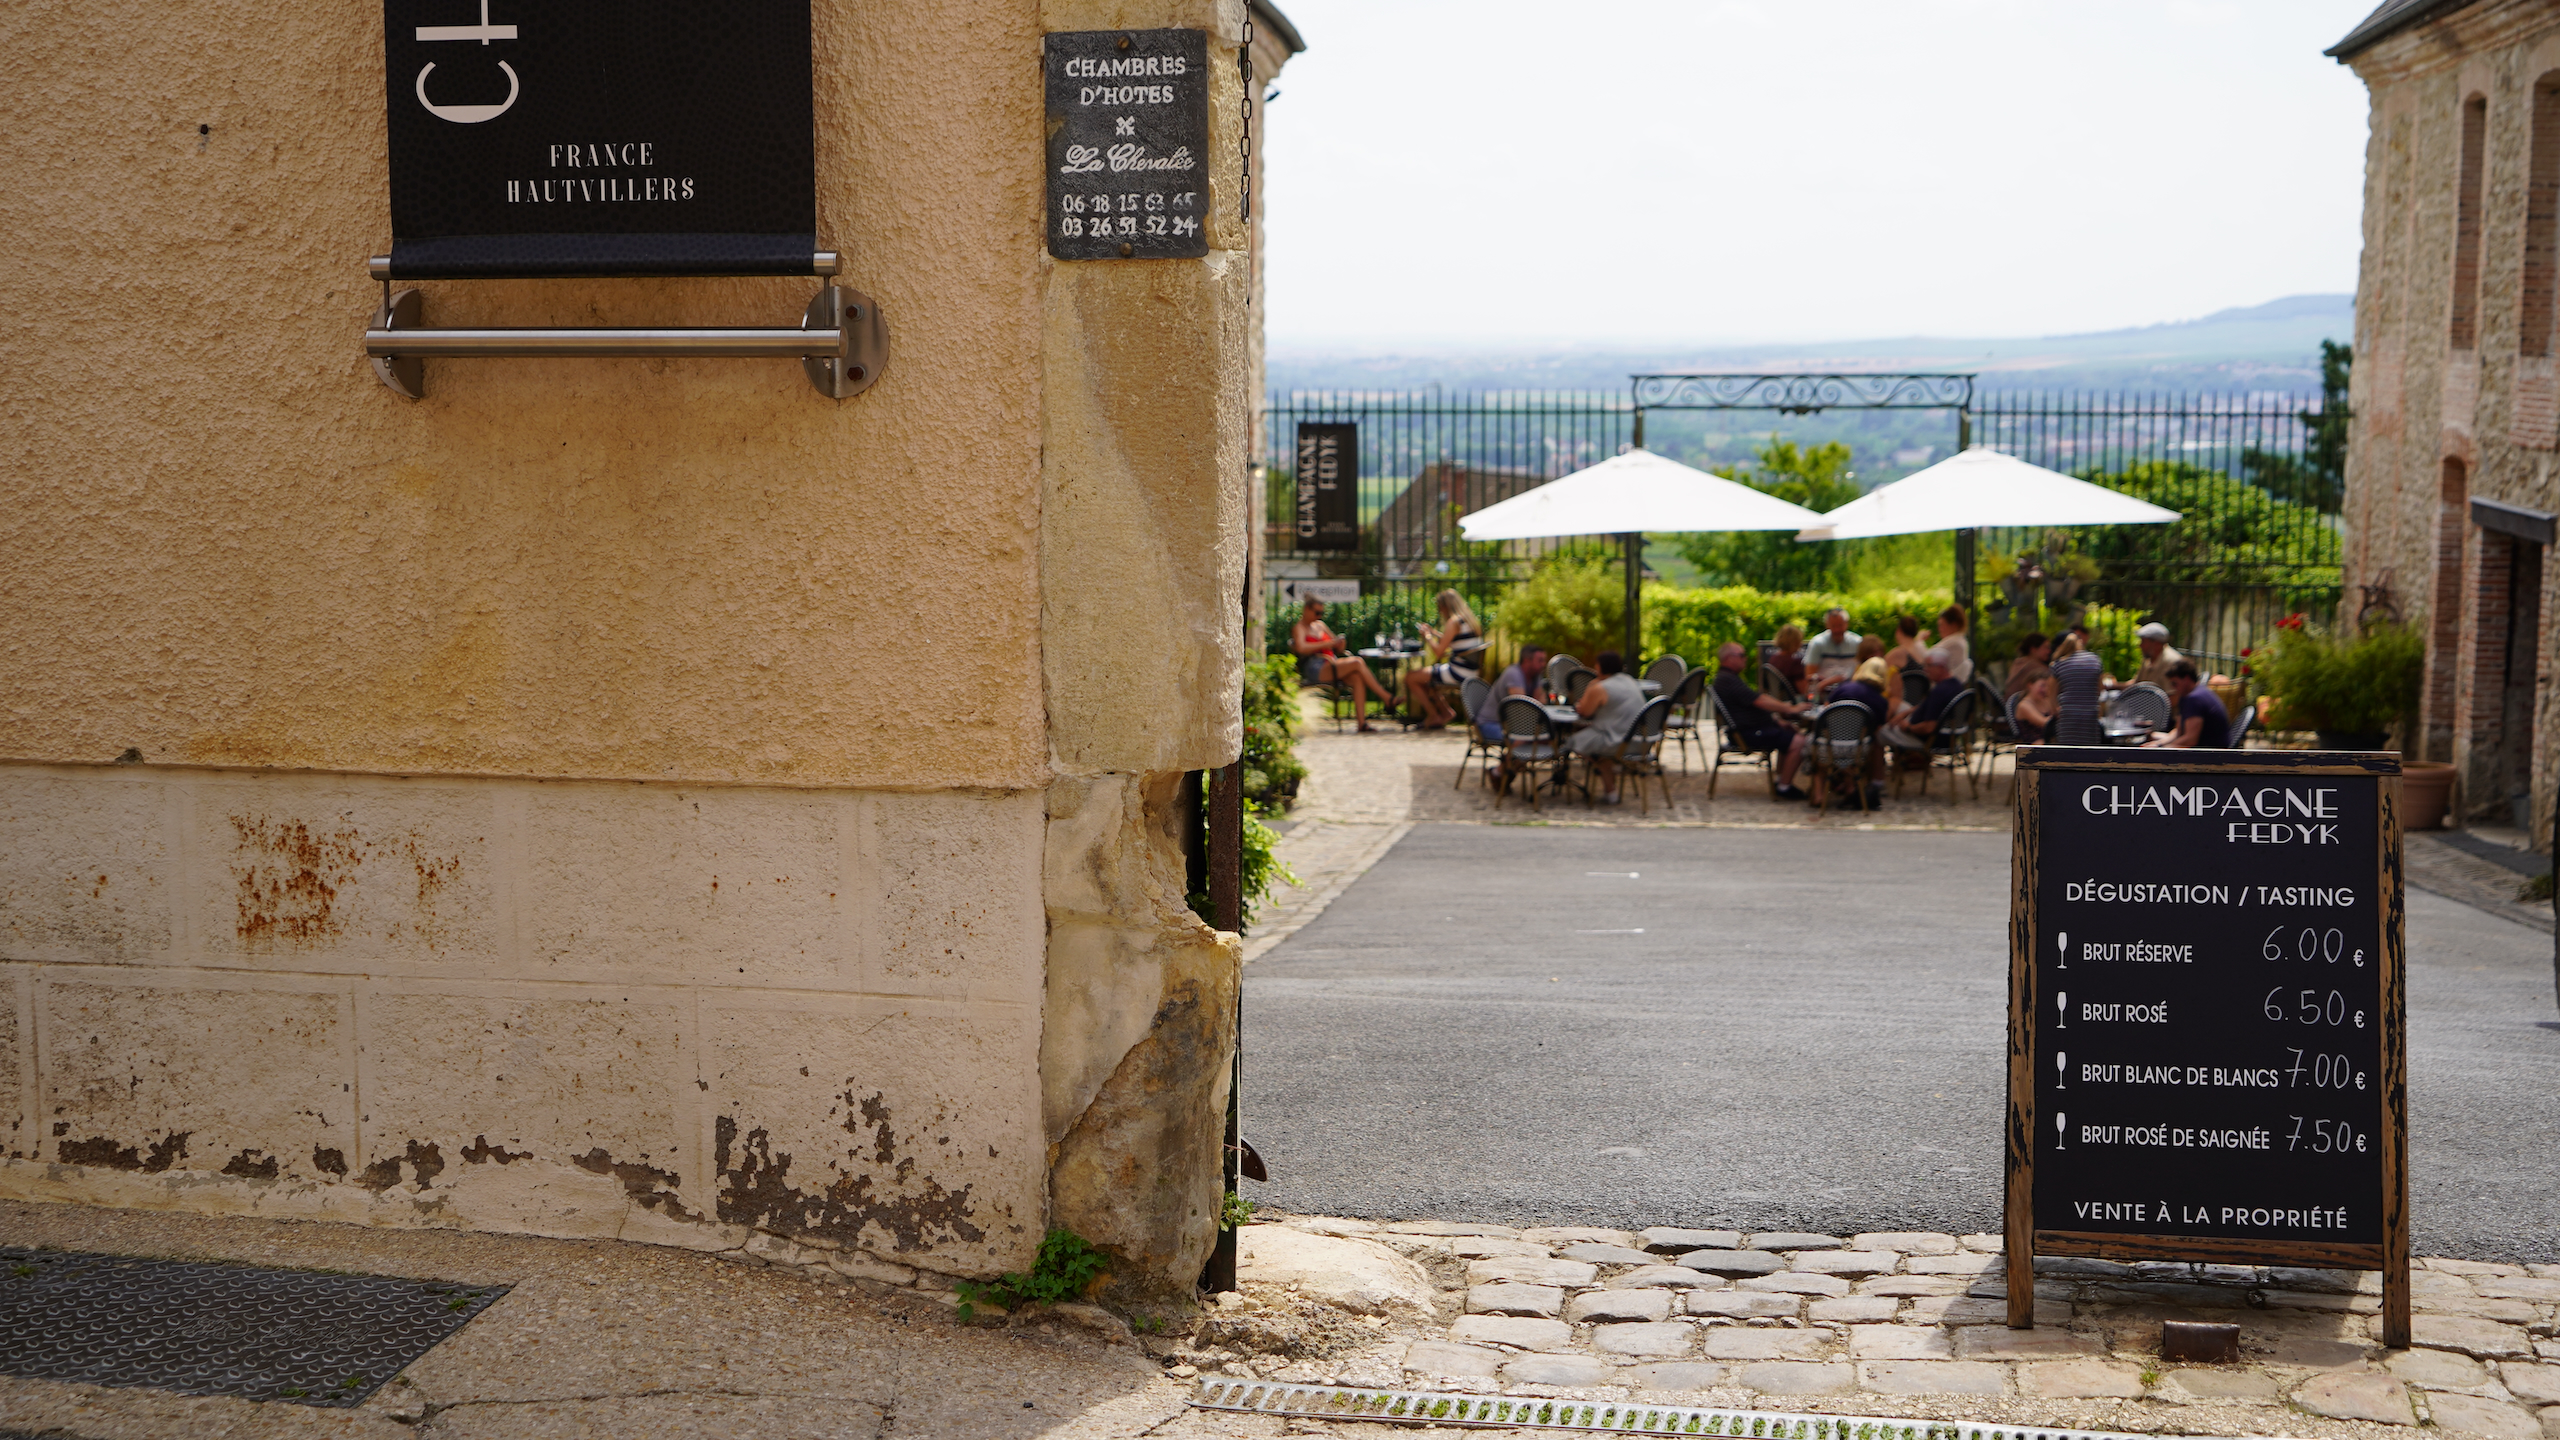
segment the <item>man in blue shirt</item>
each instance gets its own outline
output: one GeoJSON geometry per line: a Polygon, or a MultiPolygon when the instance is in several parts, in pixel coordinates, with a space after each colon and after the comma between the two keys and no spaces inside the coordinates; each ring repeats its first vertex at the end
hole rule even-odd
{"type": "Polygon", "coordinates": [[[2168,748],[2229,748],[2230,718],[2219,696],[2200,682],[2199,671],[2192,661],[2181,658],[2168,665],[2164,679],[2176,700],[2177,728],[2154,736],[2145,744],[2168,748]]]}
{"type": "Polygon", "coordinates": [[[1499,715],[1502,700],[1509,696],[1531,696],[1545,667],[1546,653],[1541,647],[1531,646],[1523,651],[1515,664],[1505,669],[1491,688],[1488,697],[1474,718],[1480,734],[1487,743],[1500,745],[1504,738],[1499,715]]]}

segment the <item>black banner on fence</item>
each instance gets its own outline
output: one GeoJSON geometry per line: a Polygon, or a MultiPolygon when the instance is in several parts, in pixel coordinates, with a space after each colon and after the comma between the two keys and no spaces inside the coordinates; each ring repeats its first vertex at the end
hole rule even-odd
{"type": "Polygon", "coordinates": [[[754,0],[744,5],[687,0],[558,0],[536,8],[522,0],[384,0],[393,273],[401,278],[582,275],[809,274],[816,241],[810,9],[808,0],[754,0]]]}
{"type": "Polygon", "coordinates": [[[2065,750],[2020,749],[2012,952],[2009,1221],[2012,1275],[2032,1277],[2025,1249],[2040,1253],[2379,1269],[2406,1296],[2405,1042],[2397,756],[2295,752],[2065,750]]]}
{"type": "Polygon", "coordinates": [[[1185,29],[1050,33],[1044,41],[1048,250],[1058,260],[1204,257],[1209,194],[1206,32],[1185,29]]]}
{"type": "Polygon", "coordinates": [[[1294,475],[1296,551],[1357,551],[1360,545],[1358,427],[1349,423],[1302,423],[1297,426],[1294,475]]]}

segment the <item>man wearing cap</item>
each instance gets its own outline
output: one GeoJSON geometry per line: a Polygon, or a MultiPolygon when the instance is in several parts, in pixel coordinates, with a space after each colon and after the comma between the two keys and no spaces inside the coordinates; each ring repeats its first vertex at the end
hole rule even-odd
{"type": "Polygon", "coordinates": [[[2171,631],[2163,624],[2155,621],[2142,625],[2136,633],[2143,660],[2131,683],[2148,683],[2166,690],[2170,667],[2184,660],[2184,656],[2168,644],[2171,631]]]}

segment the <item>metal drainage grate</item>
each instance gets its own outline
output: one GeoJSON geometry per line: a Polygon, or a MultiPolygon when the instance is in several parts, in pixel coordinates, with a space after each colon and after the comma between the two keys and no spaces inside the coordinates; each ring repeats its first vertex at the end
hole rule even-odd
{"type": "Polygon", "coordinates": [[[426,1351],[484,1310],[510,1287],[0,1247],[0,1372],[13,1376],[346,1407],[357,1405],[426,1351]]]}
{"type": "Polygon", "coordinates": [[[2159,1440],[2163,1437],[2061,1429],[1873,1417],[1799,1414],[1509,1396],[1314,1385],[1202,1376],[1192,1405],[1205,1409],[1314,1418],[1452,1426],[1662,1435],[1707,1435],[1782,1440],[2159,1440]]]}

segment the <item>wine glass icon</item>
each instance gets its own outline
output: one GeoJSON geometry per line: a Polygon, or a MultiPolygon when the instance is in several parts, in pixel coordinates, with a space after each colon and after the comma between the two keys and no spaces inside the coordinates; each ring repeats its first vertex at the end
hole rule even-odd
{"type": "Polygon", "coordinates": [[[2057,968],[2067,968],[2068,950],[2068,932],[2058,932],[2057,937],[2058,949],[2060,953],[2057,968]]]}
{"type": "Polygon", "coordinates": [[[2057,1112],[2055,1117],[2057,1133],[2057,1150],[2065,1148],[2065,1140],[2067,1136],[2067,1115],[2057,1112]]]}
{"type": "Polygon", "coordinates": [[[2057,992],[2058,1028],[2067,1028],[2068,1002],[2067,992],[2057,992]]]}
{"type": "Polygon", "coordinates": [[[2057,1051],[2056,1055],[2057,1077],[2057,1089],[2067,1088],[2067,1053],[2057,1051]]]}

